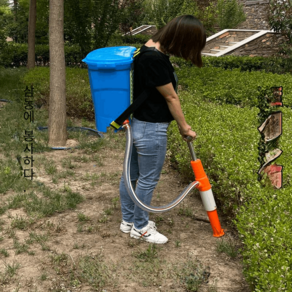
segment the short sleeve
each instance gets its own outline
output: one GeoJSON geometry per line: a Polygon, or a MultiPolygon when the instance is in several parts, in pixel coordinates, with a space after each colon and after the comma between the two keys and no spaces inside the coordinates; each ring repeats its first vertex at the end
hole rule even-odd
{"type": "Polygon", "coordinates": [[[169,74],[169,70],[166,63],[162,60],[161,59],[157,59],[153,61],[145,68],[146,70],[146,81],[146,87],[151,88],[159,86],[165,85],[172,82],[169,74]]]}

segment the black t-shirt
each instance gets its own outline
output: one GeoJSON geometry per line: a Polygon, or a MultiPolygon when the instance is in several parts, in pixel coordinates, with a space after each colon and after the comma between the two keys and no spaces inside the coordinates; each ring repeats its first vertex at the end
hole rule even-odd
{"type": "Polygon", "coordinates": [[[140,54],[134,58],[134,92],[133,99],[137,98],[146,88],[151,88],[151,92],[144,103],[136,110],[133,115],[137,120],[156,123],[161,122],[169,122],[174,120],[169,110],[166,100],[155,87],[165,85],[171,82],[176,90],[177,82],[177,78],[168,56],[162,53],[153,47],[150,48],[143,45],[140,50],[140,54]]]}

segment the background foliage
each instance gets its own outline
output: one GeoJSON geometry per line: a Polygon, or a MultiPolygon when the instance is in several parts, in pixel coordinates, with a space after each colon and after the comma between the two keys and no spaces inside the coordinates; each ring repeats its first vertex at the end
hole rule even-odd
{"type": "Polygon", "coordinates": [[[65,4],[64,8],[66,12],[64,16],[64,27],[65,41],[68,43],[79,44],[83,56],[91,50],[91,11],[93,8],[92,1],[82,0],[65,0],[65,4]]]}
{"type": "Polygon", "coordinates": [[[218,12],[218,23],[221,29],[234,28],[242,22],[246,20],[246,18],[243,9],[243,5],[239,4],[237,0],[218,0],[217,6],[218,12]]]}
{"type": "Polygon", "coordinates": [[[216,25],[219,29],[234,28],[240,23],[245,20],[245,15],[243,11],[243,7],[235,0],[227,0],[211,1],[207,7],[203,7],[201,1],[189,0],[155,0],[149,1],[144,5],[147,17],[143,20],[152,20],[151,24],[155,24],[159,28],[163,27],[168,21],[177,16],[187,14],[193,15],[199,18],[202,22],[207,32],[207,35],[210,35],[216,31],[216,25]]]}
{"type": "Polygon", "coordinates": [[[288,40],[288,42],[292,44],[292,2],[289,0],[278,0],[280,1],[271,0],[269,6],[270,4],[269,15],[269,23],[272,29],[280,33],[285,36],[288,40]]]}
{"type": "Polygon", "coordinates": [[[286,67],[290,67],[292,71],[292,0],[277,0],[279,1],[272,0],[269,5],[268,18],[271,29],[277,32],[282,34],[286,39],[286,43],[282,44],[280,49],[279,54],[284,60],[286,67]]]}
{"type": "MultiPolygon", "coordinates": [[[[65,43],[70,46],[75,45],[79,45],[83,57],[92,50],[101,47],[107,46],[110,39],[114,33],[118,31],[119,26],[136,26],[140,25],[142,9],[142,4],[144,0],[124,0],[120,6],[120,1],[116,0],[111,1],[107,0],[65,0],[64,23],[64,35],[65,43]]],[[[2,24],[0,32],[0,40],[3,35],[13,37],[14,43],[21,44],[26,44],[28,35],[28,22],[29,0],[19,0],[17,6],[6,9],[10,12],[3,15],[2,9],[7,6],[8,0],[1,0],[0,5],[0,12],[3,18],[1,16],[1,24],[2,24]]],[[[37,3],[36,43],[37,44],[48,44],[49,26],[49,0],[38,0],[37,3]]]]}
{"type": "MultiPolygon", "coordinates": [[[[2,6],[0,6],[0,52],[3,50],[6,45],[6,36],[4,31],[4,27],[7,26],[7,18],[4,16],[7,14],[9,14],[9,9],[6,9],[9,7],[5,4],[7,3],[2,3],[2,6]]],[[[0,56],[0,65],[2,60],[1,59],[1,53],[0,56]]]]}
{"type": "Polygon", "coordinates": [[[130,31],[130,28],[134,28],[141,25],[145,16],[144,14],[144,10],[143,5],[146,1],[147,0],[124,0],[121,7],[122,9],[122,17],[120,20],[120,27],[124,34],[130,31]]]}
{"type": "MultiPolygon", "coordinates": [[[[83,58],[92,50],[115,43],[110,41],[118,35],[121,41],[121,33],[125,33],[129,31],[130,27],[134,28],[144,24],[155,24],[159,29],[174,17],[185,14],[190,14],[199,18],[203,23],[208,36],[215,32],[220,24],[220,19],[225,18],[229,23],[229,27],[235,26],[240,20],[244,20],[239,12],[241,6],[235,4],[236,0],[220,0],[218,4],[214,1],[209,3],[209,6],[202,8],[200,1],[190,0],[125,0],[121,1],[117,0],[65,0],[64,23],[64,36],[66,45],[71,46],[79,46],[83,58]]],[[[16,5],[8,6],[8,0],[1,0],[0,5],[1,22],[0,37],[0,47],[5,45],[5,37],[10,36],[16,44],[26,44],[28,36],[28,22],[29,0],[23,0],[15,1],[16,5]]],[[[47,45],[49,41],[48,37],[49,7],[49,0],[37,0],[37,7],[36,40],[36,45],[47,45]]],[[[12,54],[15,56],[22,49],[15,47],[16,51],[12,54]]],[[[137,43],[140,41],[131,39],[130,43],[137,43]]],[[[20,64],[17,60],[9,63],[20,64]]],[[[7,50],[0,53],[7,55],[7,50]]],[[[22,59],[22,57],[15,57],[15,59],[22,59]]],[[[8,60],[3,64],[7,66],[8,60]]],[[[26,64],[22,60],[21,64],[26,64]]]]}

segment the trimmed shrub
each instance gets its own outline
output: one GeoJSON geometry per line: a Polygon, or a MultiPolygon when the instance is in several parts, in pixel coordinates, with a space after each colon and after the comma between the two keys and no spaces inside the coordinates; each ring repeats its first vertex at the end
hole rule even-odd
{"type": "Polygon", "coordinates": [[[0,65],[7,67],[17,67],[23,64],[26,64],[27,60],[28,49],[28,45],[26,44],[17,44],[13,42],[9,42],[3,49],[0,53],[1,57],[0,59],[2,63],[0,65]]]}
{"type": "MultiPolygon", "coordinates": [[[[257,107],[241,107],[222,103],[223,98],[218,97],[220,106],[215,99],[208,103],[197,85],[197,90],[189,91],[182,91],[180,95],[183,111],[188,122],[197,133],[198,137],[194,143],[194,148],[198,158],[202,160],[203,165],[212,185],[216,202],[220,208],[232,221],[237,228],[244,245],[242,252],[244,262],[245,274],[254,291],[260,292],[265,291],[292,291],[292,251],[290,247],[292,223],[291,219],[292,211],[291,195],[292,189],[291,181],[292,167],[291,155],[292,147],[291,141],[292,131],[292,110],[288,108],[281,108],[283,115],[283,133],[280,139],[280,148],[283,153],[276,163],[283,166],[283,188],[275,191],[266,175],[262,182],[257,182],[257,172],[260,167],[258,160],[258,143],[260,136],[258,130],[257,107]]],[[[169,130],[169,154],[171,159],[186,180],[194,180],[190,164],[190,155],[186,144],[181,138],[176,125],[172,123],[169,130]]],[[[285,79],[286,75],[281,76],[262,73],[256,75],[246,72],[239,76],[250,76],[250,86],[254,86],[253,80],[257,78],[263,79],[271,76],[277,85],[284,84],[284,104],[289,95],[291,81],[285,79]]],[[[204,76],[205,85],[211,80],[218,79],[221,71],[213,70],[204,76]]],[[[199,76],[203,78],[197,71],[189,71],[185,76],[193,76],[194,81],[199,76]]]]}
{"type": "MultiPolygon", "coordinates": [[[[200,94],[181,92],[180,94],[183,111],[188,122],[197,133],[198,137],[194,143],[194,149],[197,156],[201,160],[211,183],[217,205],[232,221],[237,228],[244,246],[241,252],[244,260],[244,272],[254,291],[258,292],[267,291],[275,292],[282,291],[292,291],[292,252],[290,245],[292,238],[292,223],[291,219],[292,211],[291,195],[292,191],[291,179],[292,173],[292,163],[291,158],[292,146],[291,142],[292,130],[292,110],[288,108],[281,108],[283,115],[283,133],[280,139],[280,148],[284,153],[276,160],[276,164],[284,166],[283,175],[283,188],[275,191],[267,177],[261,182],[257,182],[257,172],[260,167],[257,157],[257,148],[260,135],[257,129],[258,125],[257,115],[258,111],[256,107],[248,109],[226,104],[219,105],[201,100],[200,94]]],[[[190,166],[190,155],[186,144],[182,139],[175,123],[171,123],[169,130],[169,148],[168,152],[173,162],[186,180],[195,180],[190,166]]]]}
{"type": "MultiPolygon", "coordinates": [[[[257,145],[259,136],[257,130],[257,115],[258,109],[254,108],[250,109],[237,107],[233,105],[219,105],[214,103],[203,101],[200,94],[186,92],[182,91],[180,95],[183,111],[187,121],[197,133],[198,137],[194,143],[195,152],[201,160],[212,185],[217,202],[224,213],[232,217],[237,213],[239,208],[245,200],[246,196],[246,187],[257,181],[257,177],[256,173],[259,167],[257,160],[257,145]],[[242,149],[244,143],[247,147],[242,149]]],[[[190,154],[186,143],[182,139],[175,123],[172,123],[169,129],[169,152],[172,161],[177,167],[183,178],[187,180],[194,180],[193,173],[190,167],[190,154]]]]}
{"type": "Polygon", "coordinates": [[[176,70],[178,75],[179,81],[183,87],[191,92],[199,93],[204,99],[221,104],[225,103],[248,107],[257,106],[257,90],[259,86],[265,87],[282,86],[284,87],[284,105],[291,107],[292,105],[292,78],[291,74],[286,74],[280,75],[271,73],[255,72],[242,72],[238,69],[226,70],[219,68],[208,67],[206,68],[199,68],[192,66],[176,70]]]}
{"type": "Polygon", "coordinates": [[[268,179],[266,181],[267,186],[263,186],[263,184],[253,183],[253,187],[247,190],[247,198],[245,203],[240,210],[236,221],[236,225],[241,236],[244,246],[242,253],[244,258],[245,268],[245,274],[250,283],[254,286],[254,291],[269,291],[273,292],[280,291],[292,291],[292,274],[291,270],[292,262],[292,252],[291,248],[292,236],[291,230],[292,226],[291,216],[292,212],[291,196],[292,190],[291,180],[292,168],[291,154],[292,150],[291,138],[292,134],[292,114],[291,109],[283,108],[283,133],[280,139],[280,149],[284,151],[281,156],[276,161],[278,165],[284,166],[283,173],[283,186],[281,190],[276,190],[270,187],[268,179]]]}
{"type": "Polygon", "coordinates": [[[225,69],[233,69],[238,68],[242,71],[253,71],[264,70],[264,65],[267,59],[268,58],[262,57],[252,57],[244,56],[240,57],[236,56],[225,56],[221,57],[204,57],[204,67],[217,67],[225,69]]]}
{"type": "MultiPolygon", "coordinates": [[[[13,67],[26,66],[27,60],[28,44],[19,44],[11,42],[7,44],[0,53],[0,66],[9,67],[13,67]]],[[[87,56],[83,55],[79,46],[78,45],[70,46],[65,45],[65,58],[66,66],[72,67],[87,68],[87,65],[81,61],[87,56]]],[[[41,66],[49,66],[49,45],[35,45],[35,55],[36,65],[41,66]]],[[[140,41],[139,43],[115,44],[112,46],[133,46],[137,48],[141,47],[145,42],[140,41]]],[[[139,41],[139,40],[135,38],[134,41],[139,41]]]]}
{"type": "Polygon", "coordinates": [[[225,69],[231,69],[238,68],[242,71],[261,71],[270,72],[274,73],[281,74],[292,72],[291,66],[287,63],[285,58],[275,57],[259,57],[239,56],[241,57],[235,56],[225,56],[221,57],[204,57],[204,67],[219,67],[225,69]]]}
{"type": "MultiPolygon", "coordinates": [[[[281,74],[292,72],[292,68],[291,63],[288,58],[272,57],[260,57],[238,56],[229,56],[215,57],[203,56],[203,67],[215,67],[225,69],[225,70],[230,69],[230,70],[238,68],[241,71],[260,71],[281,74]]],[[[176,64],[182,68],[194,66],[189,62],[187,62],[180,58],[171,57],[172,62],[176,64]]]]}
{"type": "MultiPolygon", "coordinates": [[[[0,54],[1,65],[7,67],[13,67],[26,66],[27,60],[28,48],[28,44],[19,44],[10,42],[3,49],[0,54]]],[[[85,66],[81,60],[86,56],[82,56],[79,46],[65,46],[65,58],[66,66],[85,66]]],[[[35,58],[37,65],[42,65],[44,66],[49,64],[49,45],[35,45],[35,58]]]]}
{"type": "MultiPolygon", "coordinates": [[[[85,117],[90,120],[94,120],[94,111],[93,104],[91,96],[88,73],[87,69],[71,68],[66,68],[66,95],[67,115],[72,116],[79,118],[85,117]]],[[[49,83],[50,69],[47,67],[35,67],[26,74],[23,79],[24,86],[32,84],[34,85],[34,97],[35,101],[39,106],[44,105],[49,106],[49,83]]]]}

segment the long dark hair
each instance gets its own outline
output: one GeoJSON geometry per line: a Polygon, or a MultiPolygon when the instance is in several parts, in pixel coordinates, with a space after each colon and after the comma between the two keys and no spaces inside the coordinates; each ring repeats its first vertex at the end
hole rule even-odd
{"type": "Polygon", "coordinates": [[[153,42],[159,42],[161,50],[166,53],[173,55],[177,57],[181,57],[186,60],[190,60],[193,64],[199,67],[202,67],[202,63],[201,52],[205,46],[206,42],[206,35],[205,30],[201,22],[195,17],[191,15],[183,15],[173,19],[169,22],[155,34],[152,37],[153,42]]]}

